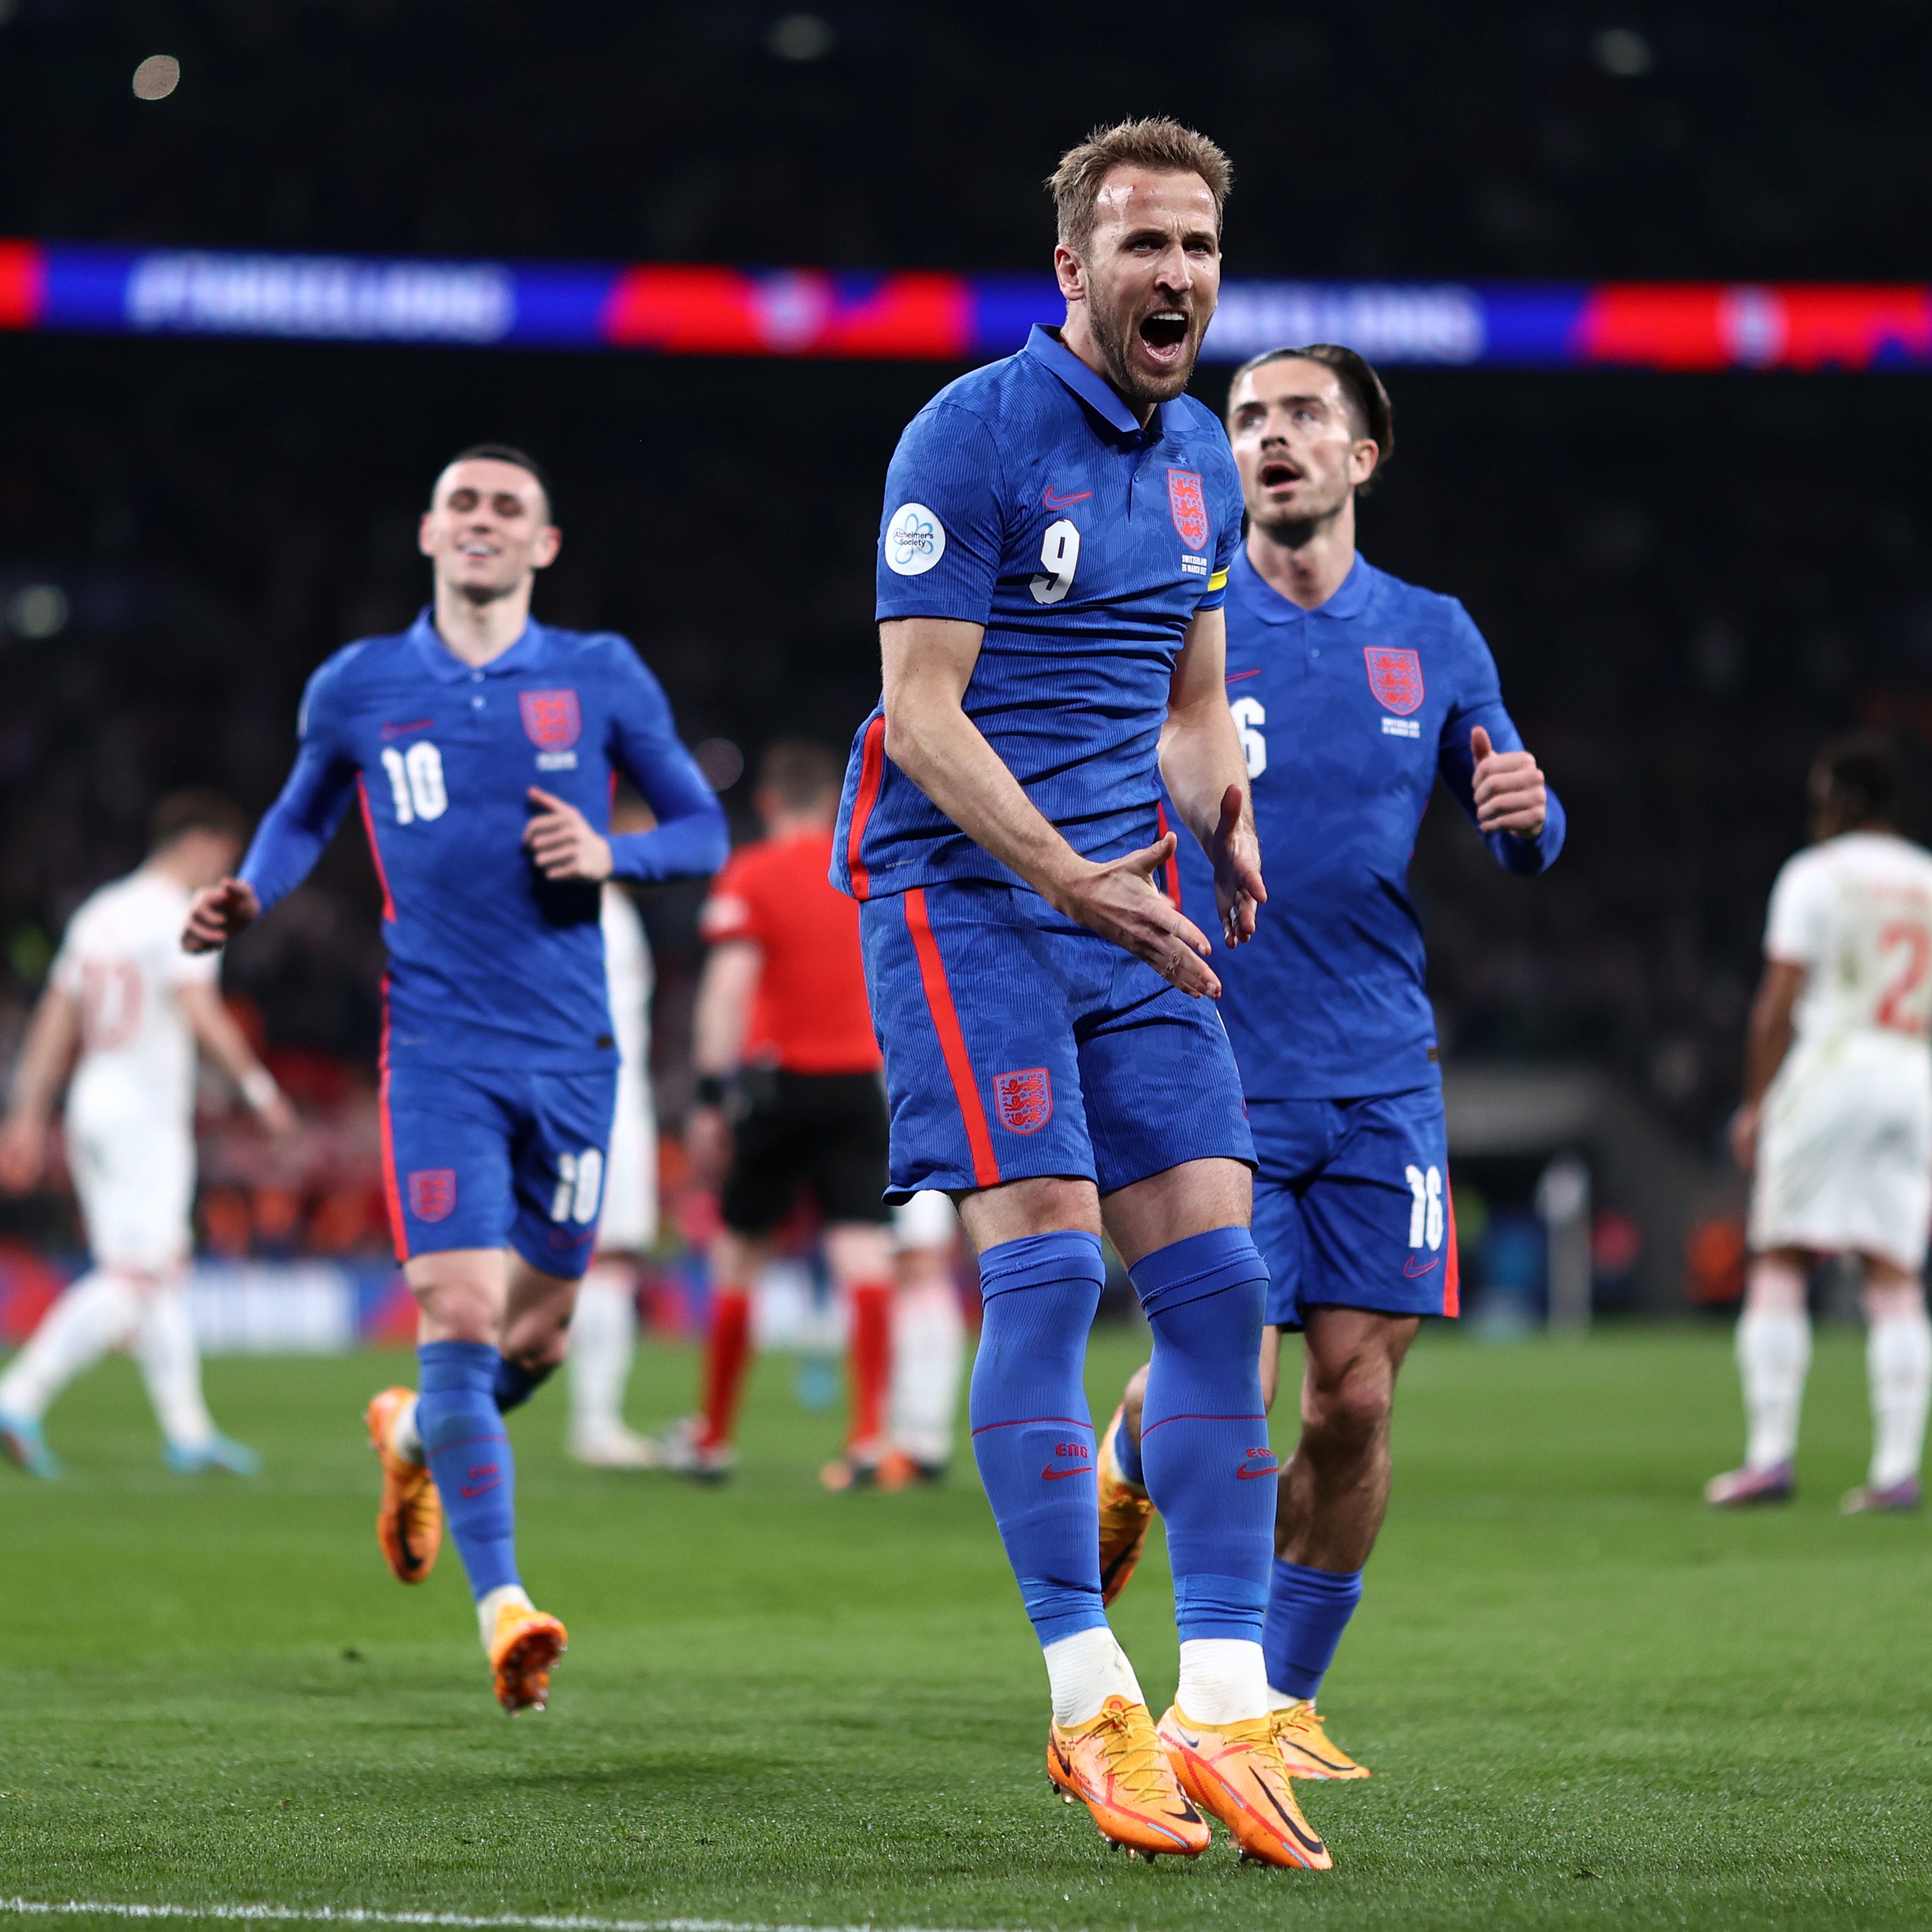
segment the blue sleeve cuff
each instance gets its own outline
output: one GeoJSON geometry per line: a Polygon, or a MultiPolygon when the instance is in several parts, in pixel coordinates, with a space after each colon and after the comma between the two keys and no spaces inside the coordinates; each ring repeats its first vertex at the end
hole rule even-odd
{"type": "Polygon", "coordinates": [[[1534,875],[1547,869],[1561,854],[1567,833],[1567,816],[1559,800],[1552,790],[1547,792],[1547,809],[1544,827],[1534,839],[1527,839],[1506,832],[1485,835],[1485,842],[1503,868],[1517,875],[1534,875]]]}
{"type": "Polygon", "coordinates": [[[612,836],[610,839],[614,877],[634,883],[648,884],[682,878],[709,877],[721,867],[729,853],[729,836],[724,812],[712,800],[704,807],[673,818],[645,832],[612,836]]]}

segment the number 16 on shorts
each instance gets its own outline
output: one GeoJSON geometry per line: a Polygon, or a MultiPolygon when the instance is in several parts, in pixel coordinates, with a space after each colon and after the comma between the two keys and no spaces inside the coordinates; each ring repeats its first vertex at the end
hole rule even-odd
{"type": "Polygon", "coordinates": [[[1411,1163],[1406,1168],[1405,1175],[1411,1192],[1412,1204],[1408,1246],[1413,1250],[1440,1251],[1444,1238],[1445,1220],[1443,1178],[1440,1168],[1432,1164],[1424,1169],[1411,1163]]]}

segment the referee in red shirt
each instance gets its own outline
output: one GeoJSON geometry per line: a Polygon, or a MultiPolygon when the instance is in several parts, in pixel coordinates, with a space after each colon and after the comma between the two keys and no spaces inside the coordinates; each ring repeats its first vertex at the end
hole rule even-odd
{"type": "Polygon", "coordinates": [[[700,1414],[659,1438],[663,1466],[716,1479],[732,1467],[734,1422],[750,1354],[751,1290],[771,1255],[772,1237],[808,1189],[824,1218],[826,1262],[850,1312],[851,1416],[846,1454],[824,1472],[828,1486],[843,1488],[872,1483],[887,1450],[884,1411],[890,1372],[894,1261],[884,1193],[888,1182],[888,1120],[862,972],[857,905],[830,884],[832,836],[843,770],[830,749],[802,741],[778,741],[764,755],[754,802],[767,836],[737,850],[716,880],[700,920],[711,950],[700,985],[695,1019],[696,1104],[687,1126],[687,1148],[700,1179],[718,1182],[723,1228],[712,1249],[712,1299],[700,1414]]]}

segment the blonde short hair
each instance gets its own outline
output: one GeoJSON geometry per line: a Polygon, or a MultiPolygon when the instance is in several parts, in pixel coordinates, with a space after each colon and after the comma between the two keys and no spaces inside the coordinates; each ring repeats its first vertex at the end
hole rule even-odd
{"type": "Polygon", "coordinates": [[[1232,166],[1226,153],[1211,140],[1169,118],[1156,116],[1126,121],[1094,130],[1088,139],[1066,152],[1048,183],[1055,202],[1059,243],[1076,253],[1085,247],[1096,225],[1096,206],[1100,188],[1110,170],[1124,165],[1160,172],[1195,173],[1208,186],[1215,202],[1217,224],[1232,183],[1232,166]]]}

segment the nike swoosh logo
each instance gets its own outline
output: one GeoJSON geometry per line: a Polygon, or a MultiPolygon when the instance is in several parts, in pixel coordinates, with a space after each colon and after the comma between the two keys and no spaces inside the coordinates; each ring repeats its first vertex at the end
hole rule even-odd
{"type": "Polygon", "coordinates": [[[435,722],[432,718],[401,724],[385,723],[382,728],[380,735],[385,740],[430,728],[435,722]]]}
{"type": "Polygon", "coordinates": [[[1280,1475],[1279,1462],[1272,1462],[1264,1466],[1241,1466],[1236,1472],[1238,1478],[1242,1480],[1252,1480],[1280,1475]]]}
{"type": "Polygon", "coordinates": [[[1077,1476],[1090,1475],[1094,1473],[1091,1466],[1062,1468],[1046,1468],[1041,1473],[1042,1480],[1060,1480],[1077,1476]]]}
{"type": "Polygon", "coordinates": [[[464,1484],[459,1487],[459,1496],[466,1499],[473,1499],[502,1484],[500,1477],[477,1485],[464,1484]]]}
{"type": "Polygon", "coordinates": [[[1190,1748],[1198,1749],[1202,1741],[1198,1738],[1190,1738],[1177,1726],[1174,1732],[1190,1748]]]}
{"type": "Polygon", "coordinates": [[[1240,681],[1259,675],[1259,668],[1256,668],[1243,671],[1226,674],[1223,682],[1228,683],[1240,681]]]}
{"type": "Polygon", "coordinates": [[[1415,1258],[1412,1256],[1405,1261],[1403,1270],[1405,1275],[1411,1278],[1419,1278],[1433,1270],[1440,1263],[1440,1257],[1430,1261],[1420,1268],[1415,1265],[1415,1258]]]}
{"type": "Polygon", "coordinates": [[[1051,509],[1061,509],[1076,502],[1090,499],[1093,494],[1090,490],[1061,495],[1057,494],[1049,484],[1043,490],[1041,501],[1044,507],[1051,509]]]}

